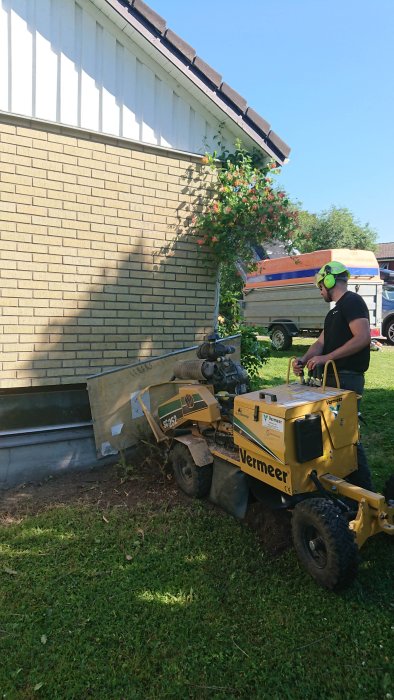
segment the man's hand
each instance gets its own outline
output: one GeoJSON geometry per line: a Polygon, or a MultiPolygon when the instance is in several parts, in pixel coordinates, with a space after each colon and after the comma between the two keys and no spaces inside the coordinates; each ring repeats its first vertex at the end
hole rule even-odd
{"type": "Polygon", "coordinates": [[[304,367],[304,363],[301,358],[295,358],[292,363],[292,365],[293,371],[296,376],[301,376],[304,367]]]}
{"type": "Polygon", "coordinates": [[[308,369],[308,370],[312,371],[318,365],[323,365],[331,359],[328,355],[317,355],[312,357],[307,361],[306,365],[308,369]]]}

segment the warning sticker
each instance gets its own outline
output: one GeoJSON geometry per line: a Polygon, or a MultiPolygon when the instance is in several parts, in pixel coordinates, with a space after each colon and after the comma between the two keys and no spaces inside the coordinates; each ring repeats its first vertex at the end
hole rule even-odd
{"type": "Polygon", "coordinates": [[[284,432],[284,420],[280,418],[264,413],[263,412],[262,419],[262,425],[267,428],[274,430],[278,432],[284,432]]]}

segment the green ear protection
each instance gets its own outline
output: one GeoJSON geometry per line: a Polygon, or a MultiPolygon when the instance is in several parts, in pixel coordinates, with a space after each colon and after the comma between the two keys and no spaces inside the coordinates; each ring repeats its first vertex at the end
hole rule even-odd
{"type": "Polygon", "coordinates": [[[349,270],[343,264],[339,262],[332,261],[331,264],[327,264],[322,267],[319,271],[316,276],[316,286],[319,287],[322,283],[326,289],[331,290],[335,285],[337,280],[337,276],[345,277],[349,278],[350,274],[349,270]]]}
{"type": "Polygon", "coordinates": [[[334,275],[333,275],[331,271],[331,267],[327,264],[325,267],[325,276],[323,279],[323,285],[324,285],[326,289],[331,289],[335,286],[336,282],[336,279],[334,275]]]}

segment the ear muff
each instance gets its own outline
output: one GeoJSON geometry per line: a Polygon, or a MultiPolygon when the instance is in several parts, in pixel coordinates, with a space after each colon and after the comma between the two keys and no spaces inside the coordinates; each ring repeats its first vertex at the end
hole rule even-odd
{"type": "Polygon", "coordinates": [[[339,278],[345,282],[345,275],[348,280],[351,274],[348,269],[341,263],[335,261],[330,264],[327,264],[320,269],[316,275],[315,279],[315,283],[318,287],[322,285],[329,290],[333,288],[336,284],[339,278]]]}
{"type": "Polygon", "coordinates": [[[331,266],[327,265],[326,265],[324,269],[324,273],[325,273],[324,277],[322,281],[325,288],[327,289],[331,289],[335,286],[336,282],[336,278],[335,277],[331,272],[331,266]]]}

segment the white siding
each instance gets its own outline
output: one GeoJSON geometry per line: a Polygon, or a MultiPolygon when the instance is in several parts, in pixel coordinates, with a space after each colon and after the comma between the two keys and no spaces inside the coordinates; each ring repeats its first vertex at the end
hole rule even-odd
{"type": "Polygon", "coordinates": [[[136,107],[136,58],[127,48],[124,53],[123,88],[123,137],[135,140],[139,140],[139,125],[136,107]]]}
{"type": "Polygon", "coordinates": [[[59,77],[60,83],[58,91],[59,98],[58,111],[58,121],[63,124],[74,126],[78,126],[79,102],[79,63],[75,58],[76,54],[81,57],[81,29],[77,30],[78,17],[81,26],[81,9],[72,2],[61,2],[60,15],[60,35],[59,54],[60,66],[59,77]]]}
{"type": "Polygon", "coordinates": [[[0,0],[0,110],[99,132],[192,152],[202,153],[218,129],[218,123],[192,95],[188,95],[162,67],[146,54],[123,32],[87,0],[0,0]]]}
{"type": "Polygon", "coordinates": [[[29,29],[28,19],[30,14],[27,0],[15,0],[5,4],[10,6],[9,13],[10,13],[8,26],[9,30],[8,44],[9,48],[10,61],[8,66],[9,70],[8,80],[11,87],[10,102],[9,109],[18,114],[26,114],[31,115],[33,110],[32,95],[32,78],[34,65],[35,51],[35,44],[32,33],[29,29]],[[20,50],[23,45],[23,58],[21,61],[20,50]]]}
{"type": "Polygon", "coordinates": [[[9,14],[6,8],[0,2],[0,85],[0,110],[5,111],[9,111],[10,107],[9,102],[9,23],[9,14]]]}
{"type": "Polygon", "coordinates": [[[81,13],[82,17],[78,17],[78,42],[80,46],[81,57],[80,80],[80,126],[84,128],[91,129],[95,131],[99,131],[100,103],[100,91],[96,82],[96,76],[97,60],[99,57],[100,45],[97,47],[97,41],[100,36],[100,32],[97,28],[96,23],[93,17],[86,13],[81,13]],[[88,35],[89,41],[84,40],[88,35]]]}
{"type": "Polygon", "coordinates": [[[35,44],[35,58],[33,53],[33,77],[34,81],[33,90],[33,108],[35,117],[56,122],[57,114],[58,55],[59,38],[58,33],[58,23],[59,15],[54,0],[40,0],[30,4],[33,8],[35,4],[35,16],[32,22],[41,29],[33,34],[33,44],[35,44]],[[45,80],[40,80],[38,76],[45,76],[45,80]]]}

